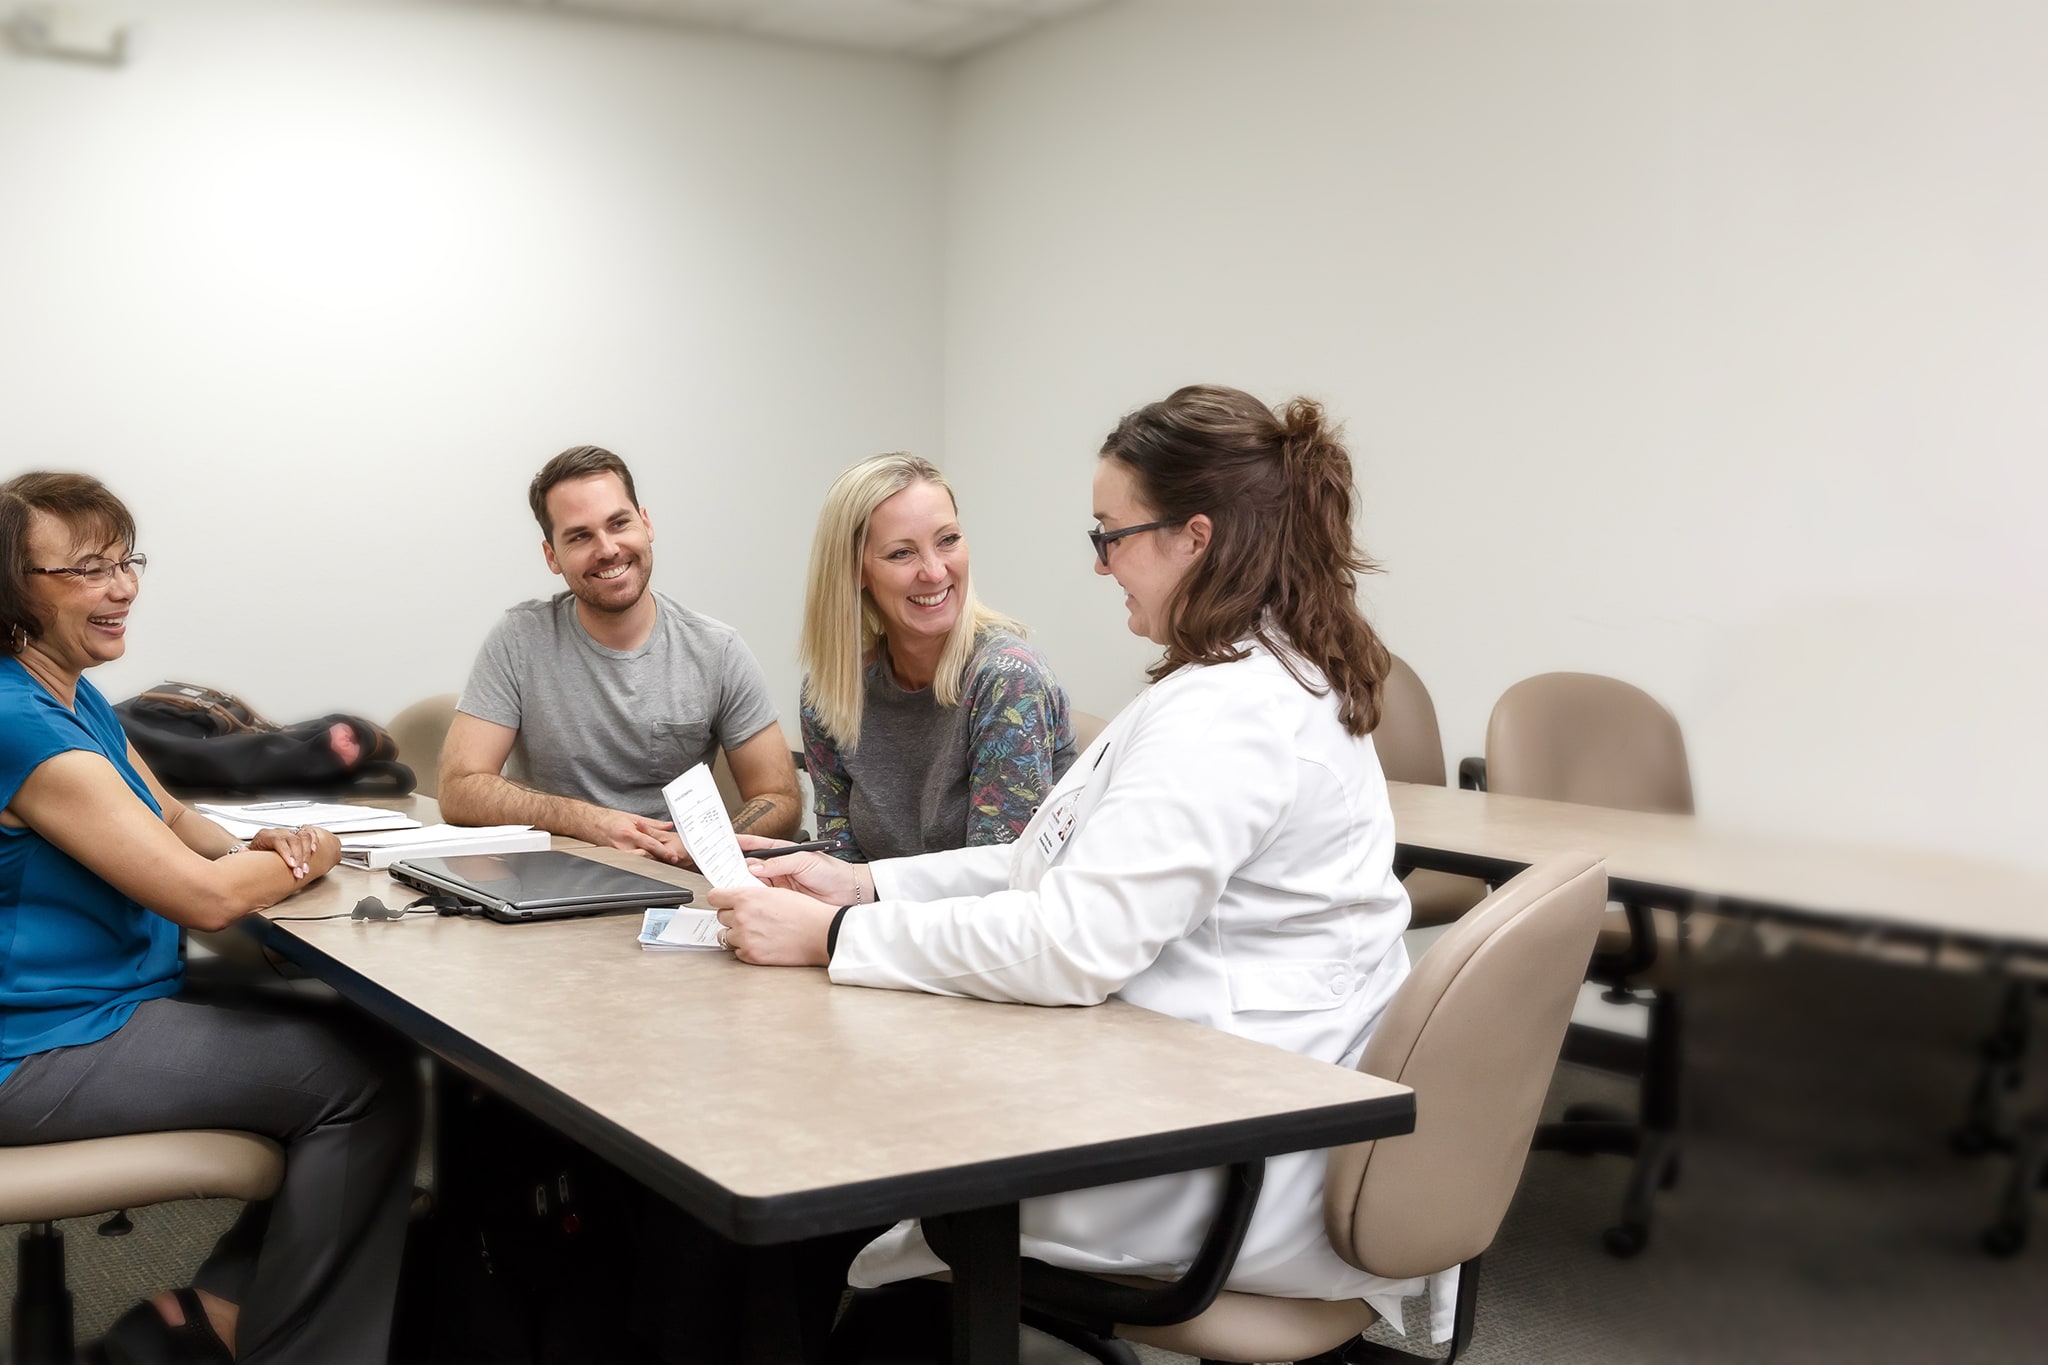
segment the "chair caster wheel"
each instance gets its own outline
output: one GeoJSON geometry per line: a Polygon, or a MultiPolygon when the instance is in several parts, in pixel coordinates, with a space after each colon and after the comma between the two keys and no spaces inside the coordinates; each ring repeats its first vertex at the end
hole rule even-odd
{"type": "Polygon", "coordinates": [[[2022,1225],[2007,1221],[1993,1226],[1982,1235],[1981,1246],[1986,1253],[2001,1259],[2015,1256],[2027,1243],[2027,1231],[2022,1225]]]}
{"type": "Polygon", "coordinates": [[[1607,1228],[1602,1235],[1602,1242],[1609,1254],[1619,1259],[1632,1259],[1646,1247],[1648,1240],[1648,1228],[1632,1224],[1623,1224],[1607,1228]]]}

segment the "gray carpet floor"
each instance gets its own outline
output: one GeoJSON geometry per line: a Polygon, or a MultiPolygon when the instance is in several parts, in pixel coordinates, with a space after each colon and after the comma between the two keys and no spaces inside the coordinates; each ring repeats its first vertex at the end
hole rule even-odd
{"type": "MultiPolygon", "coordinates": [[[[1958,1118],[1999,993],[1995,982],[1797,950],[1772,959],[1742,953],[1700,968],[1688,994],[1686,1147],[1680,1185],[1659,1198],[1651,1247],[1630,1262],[1608,1257],[1598,1238],[1618,1206],[1625,1164],[1617,1159],[1535,1154],[1487,1262],[1472,1362],[1607,1362],[2048,1361],[2048,1222],[2017,1258],[1994,1261],[1976,1246],[2008,1171],[2004,1160],[1956,1158],[1945,1140],[1958,1118]]],[[[183,1282],[234,1209],[194,1203],[139,1212],[131,1236],[100,1238],[89,1221],[65,1224],[80,1339],[89,1339],[145,1290],[183,1282]]],[[[1561,1066],[1548,1107],[1582,1099],[1629,1100],[1631,1085],[1605,1072],[1561,1066]]],[[[1026,1346],[1033,1365],[1079,1358],[1041,1337],[1026,1346]]],[[[2048,1103],[2041,1052],[2037,1049],[2030,1103],[2048,1103]]],[[[12,1237],[0,1252],[0,1285],[13,1286],[12,1237]]],[[[1153,1365],[1184,1359],[1148,1350],[1153,1365]]]]}

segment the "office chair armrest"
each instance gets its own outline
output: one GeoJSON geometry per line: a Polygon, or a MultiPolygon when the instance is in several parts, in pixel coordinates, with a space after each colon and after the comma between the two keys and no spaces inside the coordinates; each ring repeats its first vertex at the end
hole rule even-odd
{"type": "MultiPolygon", "coordinates": [[[[1181,1279],[1155,1288],[1131,1286],[1024,1257],[1019,1266],[1022,1305],[1076,1324],[1100,1336],[1108,1336],[1117,1324],[1162,1326],[1190,1320],[1208,1308],[1221,1291],[1242,1247],[1263,1182],[1264,1161],[1257,1160],[1228,1167],[1223,1201],[1195,1257],[1181,1279]]],[[[927,1242],[941,1259],[952,1262],[953,1231],[945,1219],[927,1219],[922,1223],[927,1242]]]]}
{"type": "Polygon", "coordinates": [[[1458,776],[1460,789],[1485,792],[1487,788],[1487,769],[1486,760],[1482,757],[1467,757],[1459,761],[1458,776]]]}

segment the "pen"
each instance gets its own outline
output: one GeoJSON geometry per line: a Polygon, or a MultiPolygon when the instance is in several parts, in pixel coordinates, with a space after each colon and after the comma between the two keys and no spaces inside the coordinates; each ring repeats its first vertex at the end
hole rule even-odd
{"type": "Polygon", "coordinates": [[[808,842],[744,850],[744,856],[748,858],[765,858],[805,852],[833,852],[843,847],[838,842],[830,840],[821,840],[808,842]]]}

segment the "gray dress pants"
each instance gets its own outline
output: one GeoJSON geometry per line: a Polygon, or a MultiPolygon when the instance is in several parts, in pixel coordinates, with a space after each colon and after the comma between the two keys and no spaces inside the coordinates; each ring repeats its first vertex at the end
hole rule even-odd
{"type": "Polygon", "coordinates": [[[346,1036],[351,1017],[339,1011],[294,1008],[291,1003],[233,1006],[166,999],[142,1003],[124,1026],[100,1042],[41,1053],[24,1060],[0,1088],[0,1145],[36,1144],[148,1131],[212,1128],[243,1130],[271,1137],[285,1148],[286,1172],[274,1198],[247,1208],[194,1277],[196,1286],[241,1306],[236,1345],[243,1362],[283,1361],[356,1365],[385,1361],[416,1159],[419,1098],[418,1077],[388,1040],[346,1036]]]}

